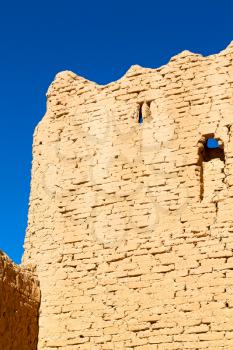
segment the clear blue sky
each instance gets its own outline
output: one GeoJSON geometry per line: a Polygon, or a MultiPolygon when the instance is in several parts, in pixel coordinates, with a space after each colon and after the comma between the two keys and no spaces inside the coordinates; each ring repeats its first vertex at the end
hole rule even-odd
{"type": "Polygon", "coordinates": [[[19,262],[23,251],[23,242],[26,228],[30,180],[32,136],[34,128],[45,112],[45,94],[56,73],[63,70],[71,70],[91,80],[104,84],[120,78],[132,64],[139,64],[146,67],[157,67],[166,63],[174,55],[185,49],[205,55],[216,53],[226,47],[233,38],[233,0],[197,0],[193,1],[175,0],[147,0],[139,1],[135,0],[81,1],[58,0],[22,1],[15,1],[10,2],[2,1],[0,9],[0,37],[1,83],[0,88],[1,116],[0,159],[1,164],[0,181],[1,198],[0,205],[0,249],[4,250],[14,261],[19,262]]]}

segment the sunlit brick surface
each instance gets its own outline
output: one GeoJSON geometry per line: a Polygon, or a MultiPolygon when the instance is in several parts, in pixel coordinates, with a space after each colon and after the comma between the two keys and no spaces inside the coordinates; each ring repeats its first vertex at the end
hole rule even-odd
{"type": "Polygon", "coordinates": [[[31,192],[28,225],[25,243],[24,263],[36,263],[42,295],[39,324],[39,350],[97,350],[118,349],[152,350],[209,349],[213,350],[233,349],[233,134],[233,44],[217,55],[205,57],[186,51],[172,58],[168,64],[157,69],[151,69],[134,66],[118,81],[102,86],[67,71],[58,74],[48,90],[46,114],[36,129],[34,136],[31,192]],[[203,158],[203,148],[209,136],[218,140],[225,159],[214,156],[207,161],[203,158]],[[139,123],[140,114],[144,123],[139,123]]]}

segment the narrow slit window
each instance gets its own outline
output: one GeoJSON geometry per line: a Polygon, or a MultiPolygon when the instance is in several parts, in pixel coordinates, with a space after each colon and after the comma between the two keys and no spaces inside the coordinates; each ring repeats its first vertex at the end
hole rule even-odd
{"type": "Polygon", "coordinates": [[[143,122],[143,117],[141,113],[139,115],[139,123],[142,124],[143,122]]]}
{"type": "Polygon", "coordinates": [[[142,108],[142,104],[140,104],[139,107],[139,112],[138,123],[141,124],[143,123],[143,119],[142,108]]]}
{"type": "Polygon", "coordinates": [[[143,102],[139,104],[138,117],[138,123],[141,124],[145,121],[145,122],[149,122],[153,119],[152,118],[150,107],[151,101],[149,102],[143,101],[145,102],[143,102]]]}

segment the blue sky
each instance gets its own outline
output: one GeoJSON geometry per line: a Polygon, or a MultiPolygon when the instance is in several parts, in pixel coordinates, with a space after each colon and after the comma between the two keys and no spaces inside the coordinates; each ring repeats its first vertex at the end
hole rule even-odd
{"type": "Polygon", "coordinates": [[[0,159],[1,164],[0,181],[1,200],[0,205],[0,249],[4,250],[15,262],[19,263],[23,250],[23,242],[26,228],[30,182],[32,137],[34,128],[45,112],[46,101],[45,94],[56,73],[63,70],[71,70],[91,80],[103,84],[119,79],[132,64],[139,64],[146,67],[158,67],[168,62],[170,57],[185,49],[205,55],[216,53],[226,47],[233,39],[233,2],[229,0],[197,0],[193,1],[173,0],[145,0],[79,1],[41,0],[36,2],[22,1],[1,2],[0,13],[0,62],[1,78],[0,91],[1,107],[0,114],[1,118],[0,159]]]}

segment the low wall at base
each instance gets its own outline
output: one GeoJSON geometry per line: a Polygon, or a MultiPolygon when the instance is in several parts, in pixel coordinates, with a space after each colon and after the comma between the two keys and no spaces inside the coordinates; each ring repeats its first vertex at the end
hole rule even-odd
{"type": "Polygon", "coordinates": [[[37,280],[30,271],[15,265],[5,254],[0,251],[0,350],[37,350],[38,328],[38,313],[40,298],[39,284],[37,280]]]}

